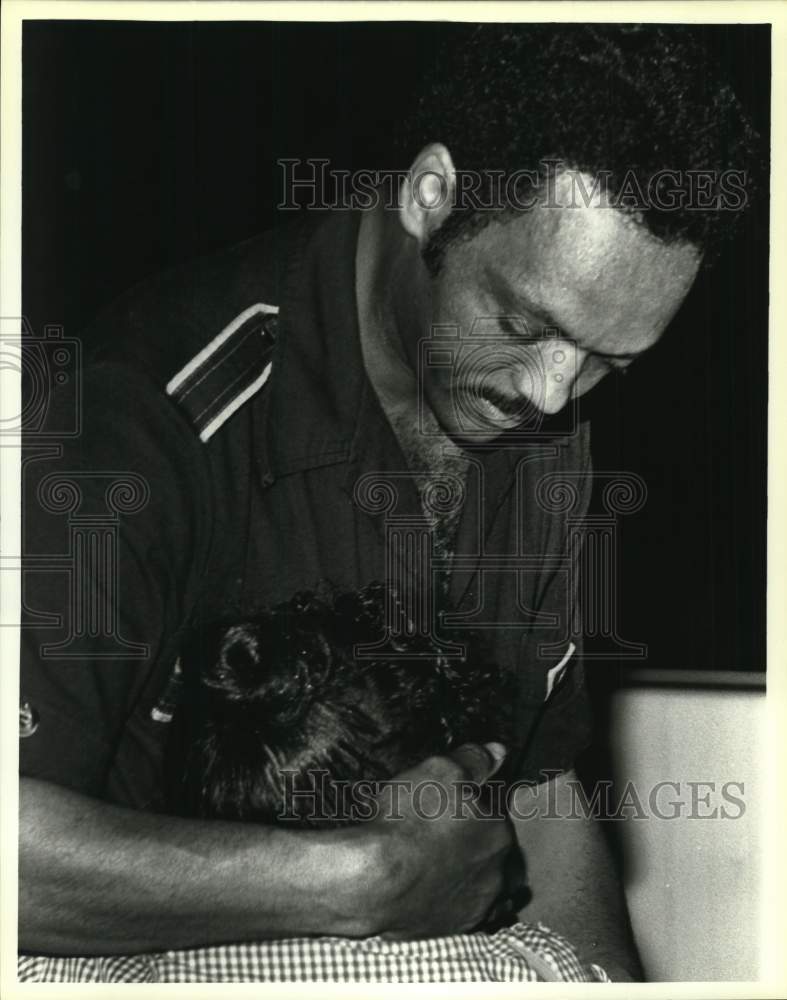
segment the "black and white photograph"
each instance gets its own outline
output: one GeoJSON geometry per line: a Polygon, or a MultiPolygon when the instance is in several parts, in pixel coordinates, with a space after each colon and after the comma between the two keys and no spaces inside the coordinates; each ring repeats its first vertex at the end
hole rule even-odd
{"type": "Polygon", "coordinates": [[[772,266],[774,129],[780,81],[772,6],[683,4],[661,20],[654,5],[560,5],[461,6],[350,4],[307,20],[295,5],[217,4],[45,5],[14,3],[15,104],[4,76],[4,192],[3,235],[2,370],[8,394],[2,413],[4,698],[18,670],[18,760],[3,762],[18,801],[6,855],[18,869],[16,936],[2,979],[15,996],[34,983],[238,984],[325,984],[664,983],[747,984],[749,996],[766,996],[777,956],[767,906],[778,885],[765,856],[777,752],[768,739],[779,610],[771,587],[784,571],[772,543],[777,392],[772,311],[781,279],[772,266]]]}

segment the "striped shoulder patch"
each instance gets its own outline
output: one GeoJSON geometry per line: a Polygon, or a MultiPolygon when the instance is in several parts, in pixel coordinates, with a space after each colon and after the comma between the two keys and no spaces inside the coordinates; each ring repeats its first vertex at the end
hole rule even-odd
{"type": "Polygon", "coordinates": [[[270,377],[272,352],[275,341],[278,307],[257,302],[236,317],[180,370],[166,385],[166,394],[185,410],[203,442],[207,442],[218,429],[246,402],[262,389],[270,377]]]}

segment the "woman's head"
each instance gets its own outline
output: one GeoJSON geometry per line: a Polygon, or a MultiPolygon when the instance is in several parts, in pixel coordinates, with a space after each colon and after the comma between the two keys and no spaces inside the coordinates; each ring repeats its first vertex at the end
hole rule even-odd
{"type": "Polygon", "coordinates": [[[387,645],[377,658],[355,656],[356,647],[382,640],[384,588],[377,583],[361,591],[326,600],[307,592],[245,621],[213,623],[193,629],[181,653],[186,698],[176,717],[169,755],[173,807],[190,815],[273,822],[285,815],[316,827],[349,821],[348,799],[356,782],[383,781],[432,754],[441,753],[469,741],[505,740],[506,682],[497,669],[482,663],[476,641],[462,635],[465,656],[447,659],[430,638],[419,637],[387,645]]]}

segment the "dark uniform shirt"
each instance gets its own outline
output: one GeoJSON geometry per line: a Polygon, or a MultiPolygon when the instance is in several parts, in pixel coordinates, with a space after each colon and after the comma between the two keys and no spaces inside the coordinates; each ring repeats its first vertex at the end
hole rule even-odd
{"type": "MultiPolygon", "coordinates": [[[[138,808],[160,806],[162,765],[180,638],[189,621],[275,604],[326,579],[343,590],[395,576],[408,538],[422,538],[424,521],[416,483],[362,366],[355,294],[356,214],[337,213],[283,227],[134,289],[100,319],[100,347],[80,373],[80,434],[54,442],[28,435],[24,454],[25,554],[20,746],[22,773],[138,808]]],[[[485,637],[495,660],[518,675],[516,776],[536,780],[544,769],[566,770],[589,739],[588,712],[579,656],[569,565],[571,526],[561,505],[544,503],[545,488],[565,474],[579,488],[570,516],[579,520],[587,506],[588,429],[581,424],[571,434],[472,450],[445,609],[453,613],[453,627],[471,626],[485,637]]],[[[71,420],[72,395],[54,392],[47,426],[71,420]]]]}

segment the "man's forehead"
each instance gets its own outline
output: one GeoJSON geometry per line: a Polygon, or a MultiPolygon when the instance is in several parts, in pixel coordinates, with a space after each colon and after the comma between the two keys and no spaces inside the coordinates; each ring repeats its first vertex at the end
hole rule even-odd
{"type": "Polygon", "coordinates": [[[482,233],[484,270],[492,274],[498,287],[508,287],[514,300],[519,297],[553,316],[557,325],[576,337],[590,327],[602,337],[619,341],[624,334],[633,342],[632,350],[643,349],[662,332],[690,288],[698,268],[700,255],[696,248],[686,243],[665,244],[635,219],[593,198],[587,205],[579,198],[572,200],[564,185],[556,185],[556,198],[514,218],[492,221],[482,233]]]}
{"type": "Polygon", "coordinates": [[[500,257],[529,272],[555,270],[558,277],[569,275],[573,284],[582,283],[592,286],[613,269],[618,279],[636,280],[639,276],[659,272],[688,287],[695,276],[699,257],[697,249],[686,243],[666,243],[656,237],[634,216],[611,206],[599,190],[587,199],[581,192],[592,191],[592,178],[565,171],[556,178],[553,191],[530,210],[493,227],[500,257]],[[575,184],[577,178],[583,183],[579,186],[575,184]]]}

